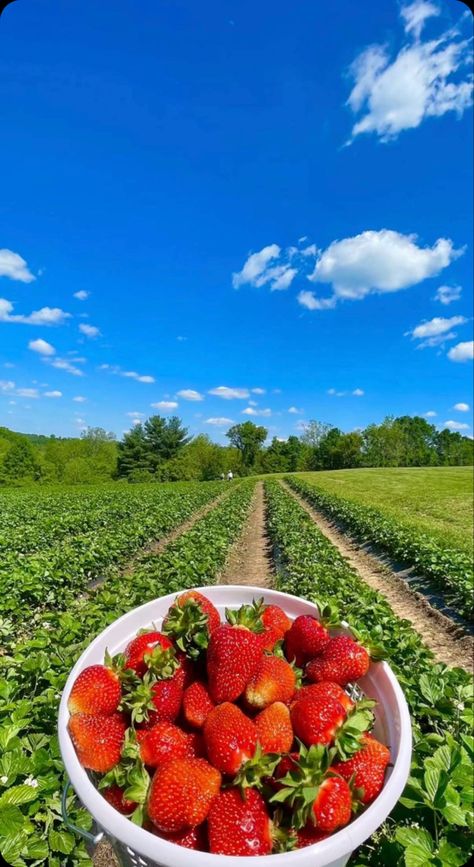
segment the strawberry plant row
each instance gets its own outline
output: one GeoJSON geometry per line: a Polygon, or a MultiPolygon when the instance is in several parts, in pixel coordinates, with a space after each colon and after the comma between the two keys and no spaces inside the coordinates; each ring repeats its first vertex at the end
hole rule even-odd
{"type": "MultiPolygon", "coordinates": [[[[0,662],[0,851],[5,863],[14,867],[35,867],[41,863],[51,867],[74,867],[92,864],[80,841],[64,829],[60,814],[60,798],[63,776],[56,735],[57,714],[60,694],[68,674],[81,652],[100,631],[128,610],[169,592],[215,581],[233,542],[241,531],[249,510],[255,482],[244,482],[230,489],[228,495],[188,531],[167,546],[160,555],[145,555],[131,575],[112,575],[96,591],[78,599],[62,612],[53,609],[43,612],[34,638],[23,642],[7,640],[0,662]]],[[[69,810],[73,821],[84,828],[90,827],[90,817],[70,799],[69,810]]]]}
{"type": "Polygon", "coordinates": [[[321,532],[304,510],[277,482],[267,482],[268,526],[278,566],[277,589],[310,599],[320,604],[329,603],[339,615],[357,629],[363,642],[381,645],[404,690],[410,708],[414,733],[414,752],[410,779],[401,801],[377,834],[352,857],[351,865],[405,865],[409,867],[458,867],[468,862],[472,840],[468,835],[473,823],[471,770],[474,753],[474,740],[472,736],[472,680],[466,672],[434,663],[432,654],[408,621],[399,619],[382,596],[368,587],[321,532]]]}
{"type": "Polygon", "coordinates": [[[215,497],[223,488],[217,484],[197,484],[178,487],[174,492],[167,488],[154,493],[151,500],[145,496],[140,504],[134,499],[113,514],[106,525],[103,519],[95,529],[87,533],[66,537],[55,545],[28,556],[18,552],[3,553],[0,568],[0,590],[9,590],[1,595],[0,612],[14,624],[19,620],[24,620],[25,606],[30,610],[29,628],[43,605],[65,607],[92,580],[118,570],[122,563],[149,540],[158,538],[182,522],[201,506],[215,497]]]}
{"type": "Polygon", "coordinates": [[[129,521],[138,512],[146,515],[153,512],[156,504],[161,504],[164,499],[173,498],[181,492],[186,493],[197,489],[217,492],[221,487],[215,483],[175,483],[160,485],[106,485],[92,487],[69,488],[13,489],[0,490],[0,552],[7,554],[14,552],[28,554],[49,548],[62,540],[102,528],[106,529],[121,520],[129,521]]]}
{"type": "Polygon", "coordinates": [[[444,547],[427,535],[405,525],[375,508],[358,504],[352,501],[327,492],[298,478],[288,478],[289,484],[310,503],[329,517],[339,522],[357,538],[362,541],[370,541],[389,554],[407,565],[412,566],[442,590],[447,602],[468,619],[472,618],[473,610],[472,582],[473,578],[473,558],[459,550],[444,547]]]}

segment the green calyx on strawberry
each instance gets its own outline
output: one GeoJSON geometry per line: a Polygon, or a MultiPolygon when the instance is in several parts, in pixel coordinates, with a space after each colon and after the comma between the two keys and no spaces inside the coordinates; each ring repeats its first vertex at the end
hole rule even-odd
{"type": "Polygon", "coordinates": [[[192,659],[197,659],[207,648],[209,641],[209,634],[208,616],[196,599],[188,598],[180,605],[176,603],[171,607],[163,624],[163,632],[174,640],[178,648],[185,653],[192,659]]]}
{"type": "Polygon", "coordinates": [[[315,744],[308,748],[301,744],[299,746],[300,754],[294,770],[292,770],[280,781],[282,788],[272,796],[271,803],[288,804],[293,810],[292,824],[295,829],[304,828],[308,823],[312,823],[323,831],[331,832],[348,823],[352,812],[352,794],[347,782],[332,771],[331,764],[333,752],[322,745],[315,744]]]}
{"type": "Polygon", "coordinates": [[[256,788],[267,793],[270,791],[267,781],[271,778],[277,766],[281,760],[281,755],[263,752],[261,745],[257,743],[253,757],[248,760],[243,764],[232,782],[232,786],[238,786],[244,794],[246,788],[256,788]]]}
{"type": "MultiPolygon", "coordinates": [[[[130,713],[132,724],[147,722],[152,716],[157,709],[157,705],[155,697],[156,686],[165,680],[168,681],[172,680],[173,674],[163,677],[157,677],[151,672],[147,672],[143,678],[137,678],[134,682],[130,683],[129,688],[124,693],[120,706],[120,710],[130,713]]],[[[171,714],[169,718],[174,718],[175,714],[171,714]]],[[[176,674],[176,668],[173,673],[176,674]]]]}
{"type": "Polygon", "coordinates": [[[243,626],[256,634],[260,634],[264,632],[264,625],[262,619],[262,614],[265,606],[263,598],[255,600],[250,604],[244,604],[237,609],[232,609],[226,608],[225,613],[226,619],[229,624],[233,626],[243,626]]]}
{"type": "Polygon", "coordinates": [[[127,729],[119,763],[100,779],[98,786],[99,790],[104,790],[116,785],[121,790],[124,800],[132,802],[137,805],[130,818],[134,823],[141,826],[144,818],[144,808],[148,795],[151,779],[140,757],[140,750],[133,729],[127,729]]]}
{"type": "Polygon", "coordinates": [[[321,600],[313,599],[314,603],[317,607],[319,612],[319,622],[327,628],[335,628],[341,626],[341,619],[339,611],[333,603],[329,602],[324,602],[321,600]]]}
{"type": "Polygon", "coordinates": [[[361,749],[364,736],[373,726],[374,722],[374,717],[372,709],[376,704],[375,700],[367,699],[362,699],[348,712],[347,717],[343,724],[339,727],[334,743],[333,757],[337,757],[337,760],[344,761],[348,759],[361,749]]]}

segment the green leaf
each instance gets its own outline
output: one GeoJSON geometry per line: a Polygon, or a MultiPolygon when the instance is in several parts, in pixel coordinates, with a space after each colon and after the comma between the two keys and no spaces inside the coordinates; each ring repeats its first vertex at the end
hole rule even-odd
{"type": "Polygon", "coordinates": [[[430,801],[434,803],[438,789],[440,781],[440,771],[435,769],[427,769],[424,774],[424,782],[427,794],[430,801]]]}
{"type": "Polygon", "coordinates": [[[73,835],[65,830],[57,831],[51,828],[48,835],[48,842],[51,850],[67,855],[71,853],[74,848],[75,843],[75,839],[73,835]]]}
{"type": "Polygon", "coordinates": [[[0,808],[10,805],[19,805],[28,803],[37,799],[38,795],[37,789],[29,785],[22,784],[22,785],[15,786],[5,791],[0,797],[0,808]]]}
{"type": "Polygon", "coordinates": [[[440,842],[438,851],[438,855],[443,864],[449,865],[449,867],[462,867],[462,865],[466,864],[466,853],[464,852],[458,847],[452,844],[444,838],[440,842]]]}
{"type": "Polygon", "coordinates": [[[421,847],[429,856],[434,850],[434,841],[426,830],[418,828],[408,827],[398,827],[395,832],[395,838],[403,847],[416,846],[421,847]]]}
{"type": "Polygon", "coordinates": [[[467,826],[468,823],[465,811],[460,807],[456,805],[452,804],[448,804],[441,809],[442,815],[450,825],[467,826]]]}
{"type": "Polygon", "coordinates": [[[22,812],[15,806],[11,805],[0,809],[0,837],[6,837],[11,836],[19,832],[23,826],[26,820],[22,812]]]}
{"type": "Polygon", "coordinates": [[[46,840],[38,838],[29,838],[27,844],[21,854],[31,859],[35,859],[42,860],[47,858],[49,853],[49,847],[46,840]]]}

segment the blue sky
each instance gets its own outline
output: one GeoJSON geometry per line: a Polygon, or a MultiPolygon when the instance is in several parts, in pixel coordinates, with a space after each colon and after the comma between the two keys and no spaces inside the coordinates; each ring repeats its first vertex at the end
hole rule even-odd
{"type": "Polygon", "coordinates": [[[437,424],[472,435],[472,90],[469,78],[473,19],[457,0],[417,0],[413,3],[337,0],[331,3],[206,0],[116,0],[114,4],[72,0],[59,9],[56,0],[20,0],[6,9],[0,21],[0,88],[2,108],[0,226],[0,423],[17,430],[72,435],[88,424],[104,426],[120,435],[137,419],[155,412],[180,414],[192,432],[205,431],[221,442],[231,421],[256,420],[280,438],[298,431],[307,419],[318,418],[350,430],[392,414],[427,414],[437,424]]]}

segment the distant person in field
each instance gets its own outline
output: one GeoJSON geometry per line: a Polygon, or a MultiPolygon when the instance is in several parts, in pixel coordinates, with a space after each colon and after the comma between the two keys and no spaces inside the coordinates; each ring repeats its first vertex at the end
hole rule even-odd
{"type": "Polygon", "coordinates": [[[229,480],[229,481],[233,479],[233,473],[230,469],[227,474],[227,480],[229,480]]]}

